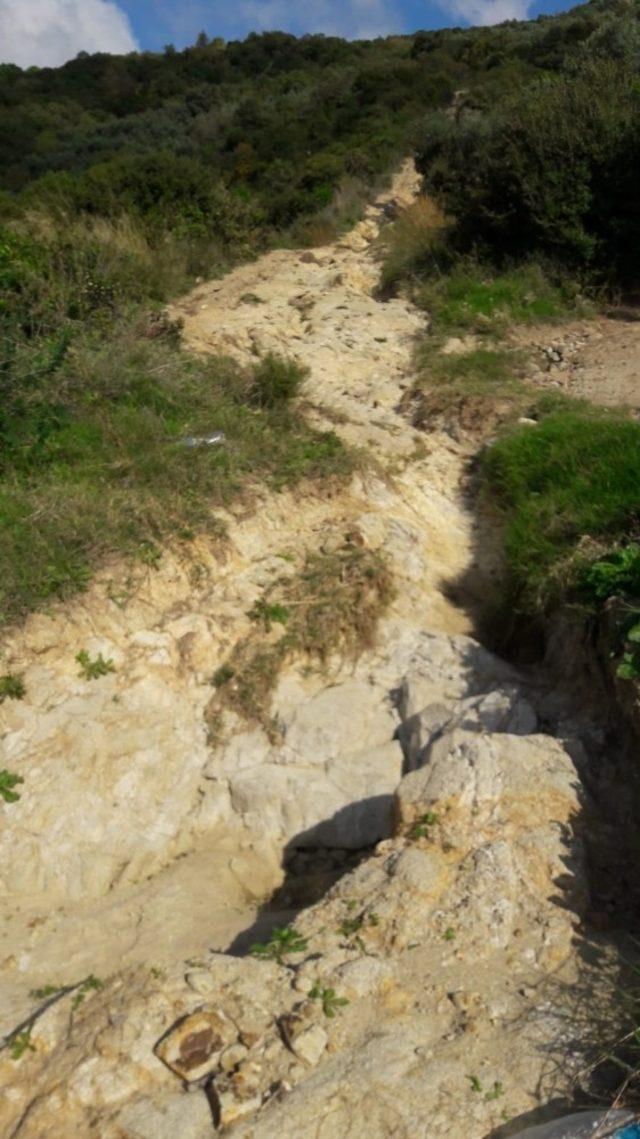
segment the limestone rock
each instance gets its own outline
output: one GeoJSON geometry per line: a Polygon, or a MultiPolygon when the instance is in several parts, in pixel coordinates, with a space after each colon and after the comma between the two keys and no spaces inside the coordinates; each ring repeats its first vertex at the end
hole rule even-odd
{"type": "Polygon", "coordinates": [[[221,1057],[229,1045],[237,1041],[237,1029],[222,1011],[217,1011],[193,1013],[172,1030],[157,1046],[156,1053],[160,1059],[187,1083],[196,1082],[217,1068],[221,1057]]]}
{"type": "Polygon", "coordinates": [[[213,1121],[210,1108],[205,1097],[200,1094],[172,1093],[150,1097],[143,1097],[133,1101],[124,1108],[119,1117],[122,1135],[129,1139],[174,1139],[178,1136],[182,1139],[211,1139],[213,1131],[213,1121]]]}
{"type": "Polygon", "coordinates": [[[323,766],[315,766],[267,764],[241,772],[230,780],[233,807],[255,831],[277,836],[281,843],[292,842],[296,847],[319,846],[343,849],[360,849],[391,835],[393,793],[402,774],[402,752],[398,743],[390,741],[377,748],[331,760],[323,766]]]}

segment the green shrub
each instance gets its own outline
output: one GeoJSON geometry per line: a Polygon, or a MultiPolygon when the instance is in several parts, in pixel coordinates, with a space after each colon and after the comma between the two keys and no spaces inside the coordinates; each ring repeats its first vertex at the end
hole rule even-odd
{"type": "Polygon", "coordinates": [[[5,769],[0,771],[0,797],[7,803],[13,803],[18,801],[21,797],[19,793],[15,791],[15,787],[24,783],[24,779],[20,776],[5,769]]]}
{"type": "Polygon", "coordinates": [[[308,370],[293,360],[288,360],[269,352],[254,369],[248,394],[249,402],[257,407],[264,409],[274,409],[286,404],[298,394],[308,370]]]}
{"type": "Polygon", "coordinates": [[[81,670],[79,674],[83,679],[90,680],[98,679],[116,671],[112,659],[105,659],[101,652],[96,659],[92,659],[86,650],[80,650],[76,656],[76,661],[80,666],[81,670]]]}
{"type": "Polygon", "coordinates": [[[22,700],[26,694],[26,688],[23,677],[20,675],[10,673],[0,677],[0,703],[5,699],[22,700]]]}
{"type": "Polygon", "coordinates": [[[561,75],[547,76],[501,100],[490,113],[470,112],[458,120],[433,117],[425,127],[419,160],[429,188],[456,219],[456,240],[462,248],[482,247],[496,257],[545,254],[584,273],[629,286],[638,281],[636,250],[640,236],[640,222],[635,206],[640,145],[640,88],[637,65],[606,58],[587,58],[561,75]]]}
{"type": "Polygon", "coordinates": [[[628,546],[610,552],[584,568],[580,576],[580,584],[586,596],[598,602],[602,602],[613,596],[629,596],[640,599],[640,546],[631,542],[628,546]]]}

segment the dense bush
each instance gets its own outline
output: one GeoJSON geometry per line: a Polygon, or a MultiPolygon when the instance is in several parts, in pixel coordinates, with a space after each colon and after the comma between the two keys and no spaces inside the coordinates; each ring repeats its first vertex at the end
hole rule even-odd
{"type": "Polygon", "coordinates": [[[632,62],[596,57],[576,60],[566,72],[543,78],[506,99],[493,111],[470,110],[457,121],[444,115],[431,119],[425,127],[419,162],[431,190],[456,220],[455,238],[462,248],[479,248],[495,257],[542,254],[586,275],[627,286],[637,285],[640,274],[636,252],[640,238],[640,217],[635,205],[640,164],[640,74],[632,62]]]}

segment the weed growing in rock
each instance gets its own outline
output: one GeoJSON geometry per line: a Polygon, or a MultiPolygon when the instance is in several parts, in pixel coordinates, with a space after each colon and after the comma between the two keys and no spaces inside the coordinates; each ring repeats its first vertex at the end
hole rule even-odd
{"type": "Polygon", "coordinates": [[[76,661],[81,667],[81,671],[79,675],[86,680],[95,680],[115,671],[115,665],[111,659],[104,659],[101,652],[93,661],[86,650],[81,650],[76,656],[76,661]]]}
{"type": "Polygon", "coordinates": [[[452,927],[448,927],[445,931],[442,938],[446,941],[453,941],[456,935],[455,931],[452,927]]]}
{"type": "Polygon", "coordinates": [[[0,677],[0,702],[7,699],[22,700],[26,694],[26,687],[22,676],[10,673],[0,677]]]}
{"type": "Polygon", "coordinates": [[[335,1018],[336,1010],[349,1004],[348,998],[338,996],[333,988],[322,988],[319,984],[315,984],[309,992],[308,996],[312,999],[319,999],[322,1003],[323,1012],[327,1018],[335,1018]]]}
{"type": "Polygon", "coordinates": [[[484,1098],[487,1103],[496,1100],[505,1094],[505,1090],[503,1084],[499,1081],[494,1081],[492,1089],[485,1094],[484,1098]]]}
{"type": "Polygon", "coordinates": [[[411,828],[408,836],[410,840],[415,840],[428,837],[430,833],[431,828],[435,826],[439,821],[439,817],[435,812],[429,811],[422,815],[411,828]]]}
{"type": "Polygon", "coordinates": [[[262,959],[273,960],[280,965],[284,965],[287,956],[304,952],[308,946],[308,940],[304,938],[293,928],[277,928],[272,931],[268,943],[256,943],[249,948],[251,955],[262,959]]]}
{"type": "Polygon", "coordinates": [[[470,1082],[470,1086],[472,1091],[479,1094],[483,1091],[482,1083],[478,1077],[474,1075],[470,1075],[467,1077],[470,1082]]]}
{"type": "Polygon", "coordinates": [[[16,786],[24,783],[24,779],[20,776],[5,769],[0,772],[0,797],[7,803],[13,803],[19,800],[21,796],[14,789],[16,786]]]}
{"type": "Polygon", "coordinates": [[[29,995],[34,999],[43,1000],[60,993],[64,991],[64,986],[59,986],[48,984],[38,988],[31,990],[29,995]]]}
{"type": "Polygon", "coordinates": [[[81,1006],[89,993],[93,991],[98,991],[104,987],[104,983],[91,973],[79,986],[71,1002],[71,1009],[74,1011],[81,1006]]]}
{"type": "Polygon", "coordinates": [[[269,632],[274,624],[286,625],[290,617],[289,609],[284,605],[276,603],[270,604],[264,598],[257,601],[249,612],[250,619],[262,624],[266,631],[269,632]]]}
{"type": "Polygon", "coordinates": [[[230,665],[223,665],[215,671],[211,680],[212,685],[217,689],[223,687],[231,681],[235,675],[235,671],[230,665]]]}
{"type": "Polygon", "coordinates": [[[154,569],[158,570],[162,559],[162,551],[152,542],[142,542],[136,552],[137,559],[143,564],[154,569]]]}
{"type": "Polygon", "coordinates": [[[13,1061],[19,1061],[27,1051],[33,1052],[37,1051],[31,1040],[31,1028],[28,1028],[15,1034],[10,1041],[10,1056],[13,1061]]]}
{"type": "Polygon", "coordinates": [[[352,937],[362,929],[364,925],[364,916],[361,915],[356,918],[343,920],[339,927],[339,933],[344,937],[352,937]]]}

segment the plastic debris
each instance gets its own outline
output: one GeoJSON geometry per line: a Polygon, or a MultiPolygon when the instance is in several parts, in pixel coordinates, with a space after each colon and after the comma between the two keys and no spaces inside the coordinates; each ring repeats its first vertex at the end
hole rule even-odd
{"type": "Polygon", "coordinates": [[[517,1139],[640,1139],[640,1123],[637,1115],[626,1111],[601,1111],[584,1111],[550,1122],[529,1128],[517,1134],[517,1139]]]}
{"type": "Polygon", "coordinates": [[[181,445],[189,448],[193,448],[218,445],[225,441],[225,435],[223,431],[218,431],[211,434],[203,436],[189,436],[180,440],[181,445]]]}

